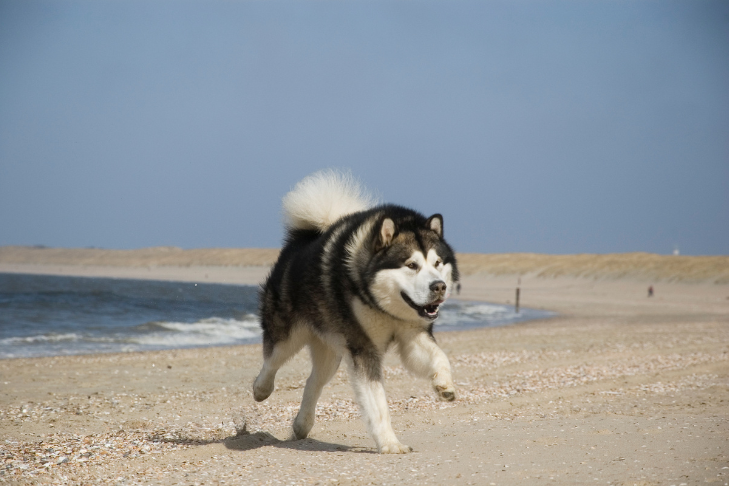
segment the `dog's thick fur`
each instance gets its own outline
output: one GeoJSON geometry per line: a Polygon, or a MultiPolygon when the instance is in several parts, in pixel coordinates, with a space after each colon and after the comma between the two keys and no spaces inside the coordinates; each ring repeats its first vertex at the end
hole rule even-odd
{"type": "Polygon", "coordinates": [[[254,400],[263,401],[273,392],[275,375],[278,369],[305,345],[309,346],[313,367],[305,387],[301,406],[293,425],[293,436],[298,439],[306,438],[314,424],[315,407],[324,385],[333,377],[343,357],[347,363],[356,398],[369,432],[381,453],[406,453],[413,449],[400,443],[393,432],[383,386],[382,358],[388,348],[394,345],[406,368],[418,376],[427,377],[442,399],[455,400],[455,394],[449,361],[434,339],[432,330],[439,306],[449,295],[458,276],[454,253],[443,238],[443,218],[438,214],[427,218],[415,211],[394,205],[374,206],[351,178],[333,171],[315,173],[302,181],[284,199],[287,237],[279,258],[261,291],[260,303],[264,364],[253,386],[254,400]]]}

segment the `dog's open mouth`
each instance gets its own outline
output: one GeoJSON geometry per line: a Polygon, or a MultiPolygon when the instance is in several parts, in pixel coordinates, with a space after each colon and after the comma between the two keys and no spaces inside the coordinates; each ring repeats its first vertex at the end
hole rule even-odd
{"type": "Polygon", "coordinates": [[[437,300],[423,306],[418,305],[405,293],[401,291],[401,295],[404,301],[411,307],[422,317],[430,320],[434,320],[438,317],[439,313],[439,307],[443,302],[443,300],[437,300]]]}

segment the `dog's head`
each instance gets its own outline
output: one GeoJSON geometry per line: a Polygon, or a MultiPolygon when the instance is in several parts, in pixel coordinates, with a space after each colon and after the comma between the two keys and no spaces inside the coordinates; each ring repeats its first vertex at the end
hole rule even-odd
{"type": "Polygon", "coordinates": [[[381,215],[374,225],[370,235],[372,252],[369,264],[369,292],[377,307],[395,317],[406,320],[416,320],[426,323],[431,323],[438,317],[440,306],[450,295],[458,275],[454,253],[443,237],[443,219],[440,214],[436,214],[427,219],[420,214],[398,208],[394,208],[381,215]]]}

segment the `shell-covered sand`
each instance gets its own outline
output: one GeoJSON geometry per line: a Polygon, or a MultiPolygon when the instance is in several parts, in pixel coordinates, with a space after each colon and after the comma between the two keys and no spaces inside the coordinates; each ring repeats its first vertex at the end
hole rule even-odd
{"type": "MultiPolygon", "coordinates": [[[[263,403],[254,403],[250,389],[261,363],[261,345],[193,349],[159,352],[0,360],[0,482],[28,484],[491,484],[573,484],[664,485],[729,483],[729,287],[726,283],[726,257],[716,257],[713,270],[700,261],[662,274],[672,263],[648,263],[633,269],[620,265],[643,254],[552,257],[535,255],[533,261],[521,262],[519,255],[459,255],[464,274],[460,298],[512,304],[520,274],[522,306],[558,311],[555,318],[503,327],[436,334],[436,338],[452,361],[459,399],[452,404],[437,401],[427,382],[408,375],[394,355],[387,355],[386,384],[396,434],[416,452],[399,456],[378,455],[362,424],[344,370],[325,388],[310,439],[286,441],[309,369],[307,353],[301,353],[279,372],[276,392],[263,403]],[[647,298],[647,286],[653,284],[656,294],[647,298]],[[595,269],[602,257],[603,272],[595,269]]],[[[249,264],[188,260],[188,264],[148,263],[127,266],[107,260],[10,261],[8,246],[0,250],[0,271],[29,270],[48,273],[125,277],[143,272],[148,277],[256,284],[266,275],[265,259],[249,264]]]]}

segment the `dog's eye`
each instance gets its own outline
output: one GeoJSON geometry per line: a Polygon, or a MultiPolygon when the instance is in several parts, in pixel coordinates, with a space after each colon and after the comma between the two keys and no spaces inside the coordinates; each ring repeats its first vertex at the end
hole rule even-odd
{"type": "Polygon", "coordinates": [[[439,259],[435,262],[434,266],[436,267],[436,268],[442,265],[443,262],[439,259]]]}
{"type": "Polygon", "coordinates": [[[406,264],[407,268],[414,270],[418,270],[418,266],[417,263],[413,262],[409,262],[411,263],[406,264]]]}

